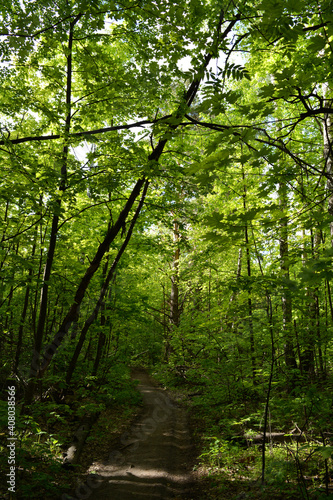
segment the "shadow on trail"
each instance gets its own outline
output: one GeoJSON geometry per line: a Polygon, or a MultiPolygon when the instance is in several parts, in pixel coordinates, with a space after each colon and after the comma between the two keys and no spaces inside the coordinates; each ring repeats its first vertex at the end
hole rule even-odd
{"type": "Polygon", "coordinates": [[[121,436],[119,446],[110,452],[109,459],[104,463],[95,463],[90,469],[90,475],[84,485],[76,490],[76,499],[117,500],[180,499],[194,498],[191,493],[194,482],[190,469],[192,447],[186,412],[168,397],[163,390],[157,387],[144,370],[135,369],[132,374],[133,379],[139,380],[138,388],[143,398],[143,409],[141,415],[128,431],[121,436]]]}

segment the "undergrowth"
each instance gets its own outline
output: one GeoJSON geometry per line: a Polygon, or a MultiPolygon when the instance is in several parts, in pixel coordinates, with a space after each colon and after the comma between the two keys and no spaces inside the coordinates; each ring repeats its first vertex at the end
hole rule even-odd
{"type": "Polygon", "coordinates": [[[200,445],[195,469],[198,476],[205,485],[205,492],[202,499],[212,500],[216,498],[231,499],[246,498],[311,500],[333,499],[333,467],[332,456],[333,428],[331,420],[332,410],[332,381],[326,381],[324,386],[319,387],[320,383],[299,383],[289,395],[278,379],[274,380],[273,389],[269,403],[265,455],[265,466],[263,472],[263,445],[259,438],[263,431],[266,404],[267,378],[258,379],[256,385],[250,380],[226,377],[223,371],[202,369],[198,366],[186,367],[175,366],[171,368],[162,367],[155,373],[161,382],[181,394],[189,407],[193,423],[194,439],[200,445]],[[300,442],[292,438],[295,433],[301,435],[300,442]]]}
{"type": "MultiPolygon", "coordinates": [[[[108,433],[117,433],[120,426],[129,419],[141,402],[141,397],[130,379],[129,370],[124,366],[118,366],[103,380],[96,377],[85,378],[81,376],[76,378],[73,385],[76,389],[71,389],[59,399],[59,393],[50,391],[42,400],[37,400],[22,412],[23,402],[18,399],[16,409],[16,444],[15,448],[16,478],[16,496],[18,500],[31,498],[44,500],[60,498],[62,492],[70,490],[76,485],[84,467],[89,461],[88,457],[84,457],[83,466],[81,461],[69,469],[63,467],[63,454],[71,443],[74,434],[83,419],[90,415],[101,418],[103,428],[94,423],[88,443],[92,434],[96,445],[102,447],[105,442],[105,426],[108,433]],[[104,414],[108,415],[107,424],[104,418],[104,414]]],[[[8,435],[6,395],[0,405],[0,466],[2,471],[8,470],[8,435]]],[[[0,485],[0,498],[10,498],[6,477],[3,473],[0,485]]]]}

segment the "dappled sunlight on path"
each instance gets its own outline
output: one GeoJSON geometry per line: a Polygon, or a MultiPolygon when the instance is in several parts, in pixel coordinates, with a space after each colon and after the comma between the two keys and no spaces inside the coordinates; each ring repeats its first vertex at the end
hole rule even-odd
{"type": "Polygon", "coordinates": [[[143,411],[139,418],[128,431],[121,436],[118,447],[110,451],[109,459],[104,463],[95,463],[89,468],[91,494],[89,498],[99,500],[134,500],[192,498],[191,491],[194,481],[189,466],[191,459],[192,445],[188,428],[186,412],[170,399],[163,390],[155,386],[145,371],[136,369],[133,373],[133,378],[139,381],[139,389],[143,398],[143,411]]]}

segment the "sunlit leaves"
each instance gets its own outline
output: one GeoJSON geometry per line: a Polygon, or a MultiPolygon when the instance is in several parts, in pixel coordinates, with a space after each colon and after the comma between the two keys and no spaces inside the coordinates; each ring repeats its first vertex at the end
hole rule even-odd
{"type": "Polygon", "coordinates": [[[231,63],[227,63],[225,67],[222,71],[222,77],[225,78],[229,78],[231,77],[236,80],[240,80],[244,78],[250,80],[251,78],[249,71],[243,66],[238,64],[231,63]]]}

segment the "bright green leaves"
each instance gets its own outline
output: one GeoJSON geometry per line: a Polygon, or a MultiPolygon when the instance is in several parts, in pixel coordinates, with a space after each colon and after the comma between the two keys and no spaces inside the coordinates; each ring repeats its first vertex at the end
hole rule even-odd
{"type": "Polygon", "coordinates": [[[333,454],[333,447],[331,446],[319,446],[321,447],[317,447],[314,451],[319,452],[324,459],[327,460],[331,458],[333,454]]]}
{"type": "Polygon", "coordinates": [[[295,43],[300,35],[302,34],[303,24],[302,16],[304,9],[304,3],[302,0],[290,1],[286,2],[281,0],[263,0],[258,7],[262,14],[260,25],[260,32],[262,37],[263,35],[262,29],[265,36],[274,42],[282,38],[282,43],[295,43]]]}
{"type": "MultiPolygon", "coordinates": [[[[76,7],[78,12],[85,12],[83,13],[89,12],[93,15],[106,8],[105,7],[104,2],[100,0],[72,0],[71,5],[72,7],[76,7]]],[[[116,10],[116,6],[113,1],[108,1],[108,10],[112,11],[116,10]]]]}
{"type": "Polygon", "coordinates": [[[318,35],[311,37],[310,42],[307,48],[308,48],[309,51],[318,53],[326,46],[327,42],[327,40],[323,36],[318,34],[318,35]]]}
{"type": "Polygon", "coordinates": [[[319,257],[310,259],[307,261],[306,265],[302,270],[299,275],[303,282],[306,283],[306,286],[314,287],[319,285],[323,280],[332,280],[333,278],[332,259],[333,255],[333,251],[331,248],[325,250],[319,257]]]}
{"type": "Polygon", "coordinates": [[[230,104],[235,104],[239,98],[239,92],[231,91],[223,92],[215,85],[210,86],[209,83],[211,82],[207,82],[207,85],[203,88],[202,95],[203,96],[201,101],[196,108],[197,111],[207,114],[211,114],[217,116],[221,114],[225,114],[228,109],[230,104]]]}
{"type": "Polygon", "coordinates": [[[244,212],[236,209],[231,213],[222,213],[214,212],[203,219],[205,225],[210,231],[207,232],[204,237],[210,241],[218,241],[222,244],[243,245],[244,239],[244,232],[246,227],[254,225],[255,226],[265,209],[261,207],[254,207],[244,212]]]}
{"type": "MultiPolygon", "coordinates": [[[[202,162],[193,163],[189,169],[189,174],[195,173],[201,170],[213,170],[225,167],[229,162],[229,154],[230,154],[228,150],[220,150],[212,154],[209,154],[202,162]]],[[[212,150],[215,151],[215,148],[212,150]]]]}
{"type": "Polygon", "coordinates": [[[244,78],[250,80],[251,78],[249,71],[243,66],[238,64],[232,63],[227,63],[222,71],[222,78],[228,78],[232,77],[234,79],[238,81],[243,79],[244,78]]]}
{"type": "MultiPolygon", "coordinates": [[[[275,98],[282,99],[294,98],[293,104],[301,103],[301,99],[295,99],[297,92],[291,90],[298,86],[304,94],[313,89],[315,84],[324,82],[330,75],[330,67],[332,63],[332,52],[329,41],[330,31],[332,27],[332,19],[326,8],[326,2],[322,2],[320,16],[316,4],[301,2],[288,2],[265,0],[259,5],[263,13],[258,26],[258,31],[252,29],[251,34],[253,46],[253,60],[257,60],[258,70],[262,75],[262,70],[266,70],[267,74],[274,85],[280,86],[280,90],[271,89],[271,93],[275,98]],[[290,72],[289,76],[285,75],[283,84],[281,87],[281,68],[286,69],[290,72]],[[323,64],[318,64],[319,60],[323,60],[323,64]]],[[[313,103],[308,102],[310,107],[313,103]]]]}

